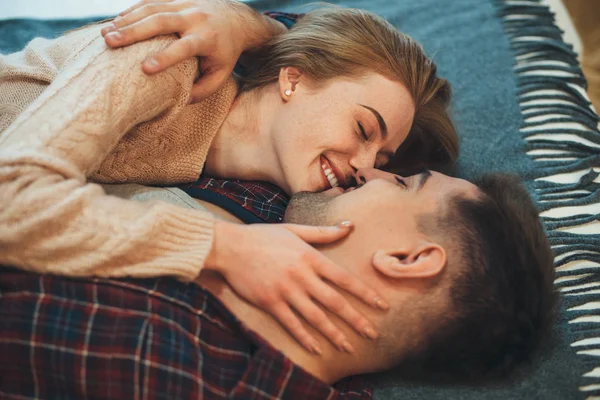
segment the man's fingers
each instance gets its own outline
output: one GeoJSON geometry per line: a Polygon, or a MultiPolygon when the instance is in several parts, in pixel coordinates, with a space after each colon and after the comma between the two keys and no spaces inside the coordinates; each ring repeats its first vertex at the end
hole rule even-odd
{"type": "MultiPolygon", "coordinates": [[[[118,17],[113,20],[112,23],[104,27],[101,31],[101,35],[104,37],[110,33],[119,30],[121,33],[124,28],[139,22],[146,22],[147,19],[152,16],[159,16],[163,13],[170,13],[178,11],[176,4],[166,3],[139,4],[137,8],[133,10],[123,17],[118,17]]],[[[152,24],[161,24],[160,20],[153,20],[152,24]]]]}
{"type": "Polygon", "coordinates": [[[355,310],[347,300],[339,293],[320,279],[315,279],[308,290],[310,294],[330,311],[341,318],[363,336],[372,339],[377,339],[377,333],[373,326],[365,317],[355,310]]]}
{"type": "Polygon", "coordinates": [[[308,243],[315,244],[325,244],[334,242],[346,236],[350,233],[352,226],[352,222],[347,221],[336,226],[313,226],[293,224],[283,224],[282,226],[294,233],[308,243]]]}
{"type": "Polygon", "coordinates": [[[190,35],[181,38],[172,43],[169,47],[150,58],[144,61],[142,67],[145,73],[152,74],[161,71],[180,62],[197,55],[201,55],[202,45],[201,41],[197,37],[190,35]]]}
{"type": "Polygon", "coordinates": [[[142,0],[123,11],[118,14],[119,17],[125,16],[127,14],[145,5],[152,3],[167,3],[175,1],[173,0],[142,0]]]}
{"type": "Polygon", "coordinates": [[[143,0],[142,0],[126,9],[118,14],[118,17],[121,17],[138,8],[142,6],[148,2],[143,0]]]}
{"type": "Polygon", "coordinates": [[[280,301],[277,305],[270,309],[271,314],[279,321],[282,326],[284,326],[293,337],[309,351],[317,355],[321,355],[322,351],[318,343],[308,332],[304,327],[298,317],[293,312],[288,305],[280,301]]]}
{"type": "Polygon", "coordinates": [[[318,269],[320,276],[326,279],[360,299],[364,302],[372,307],[384,310],[390,309],[386,301],[377,293],[371,289],[355,276],[347,270],[338,266],[330,260],[323,256],[324,260],[323,263],[319,264],[318,269]]]}
{"type": "Polygon", "coordinates": [[[222,86],[231,74],[231,72],[227,69],[223,68],[217,71],[212,71],[205,74],[193,85],[191,95],[192,99],[191,103],[193,103],[201,101],[213,94],[222,86]]]}
{"type": "Polygon", "coordinates": [[[179,14],[175,13],[163,13],[158,15],[152,15],[144,19],[121,28],[117,31],[107,33],[104,37],[106,44],[112,47],[120,47],[135,43],[163,34],[170,34],[179,29],[180,25],[179,23],[181,18],[179,14]]]}
{"type": "Polygon", "coordinates": [[[175,3],[166,2],[162,3],[152,3],[143,5],[124,16],[116,19],[112,22],[116,29],[120,29],[137,22],[149,17],[158,15],[164,13],[175,12],[179,10],[179,8],[175,3]]]}
{"type": "Polygon", "coordinates": [[[295,309],[315,328],[320,332],[340,350],[349,353],[353,353],[354,349],[340,329],[333,324],[323,310],[316,306],[310,297],[308,297],[306,293],[297,292],[288,296],[288,300],[294,309],[295,309]]]}

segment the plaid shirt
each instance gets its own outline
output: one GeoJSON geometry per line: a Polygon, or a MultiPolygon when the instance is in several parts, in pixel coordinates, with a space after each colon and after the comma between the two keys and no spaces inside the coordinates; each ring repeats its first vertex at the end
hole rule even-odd
{"type": "Polygon", "coordinates": [[[174,399],[185,398],[221,399],[370,399],[373,395],[362,377],[353,377],[339,382],[335,389],[323,383],[293,363],[259,336],[249,330],[209,292],[194,284],[186,284],[170,278],[139,280],[76,279],[28,273],[8,268],[0,269],[0,399],[174,399]]]}
{"type": "Polygon", "coordinates": [[[289,29],[293,27],[297,20],[301,18],[303,14],[274,11],[268,11],[263,14],[265,14],[272,18],[277,20],[283,24],[289,29]]]}
{"type": "Polygon", "coordinates": [[[278,187],[267,182],[232,180],[227,180],[201,177],[198,181],[191,184],[185,184],[178,187],[191,196],[219,206],[237,217],[245,223],[278,223],[282,222],[289,200],[288,196],[278,187]]]}

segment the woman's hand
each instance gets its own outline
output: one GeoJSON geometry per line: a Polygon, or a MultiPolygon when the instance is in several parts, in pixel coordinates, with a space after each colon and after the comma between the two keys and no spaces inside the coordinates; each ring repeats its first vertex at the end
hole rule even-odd
{"type": "Polygon", "coordinates": [[[270,313],[308,350],[318,355],[322,353],[317,342],[294,313],[292,308],[334,344],[339,350],[350,353],[354,350],[342,332],[330,320],[325,312],[316,304],[315,300],[345,321],[364,337],[374,339],[378,336],[371,323],[353,308],[347,300],[322,279],[327,280],[357,297],[372,307],[385,310],[389,307],[378,295],[347,270],[339,266],[308,244],[325,244],[334,242],[348,235],[353,225],[346,223],[329,227],[319,227],[289,224],[270,225],[266,224],[240,225],[218,221],[215,228],[215,243],[204,266],[220,272],[236,292],[248,301],[270,313]]]}
{"type": "Polygon", "coordinates": [[[142,68],[148,74],[154,74],[191,57],[199,56],[201,76],[192,89],[192,102],[197,102],[209,96],[222,86],[231,73],[241,54],[264,43],[267,39],[286,30],[282,24],[255,11],[247,5],[231,0],[143,0],[121,13],[110,25],[103,28],[101,32],[107,45],[114,48],[125,46],[160,35],[176,33],[181,37],[163,51],[144,61],[142,68]]]}

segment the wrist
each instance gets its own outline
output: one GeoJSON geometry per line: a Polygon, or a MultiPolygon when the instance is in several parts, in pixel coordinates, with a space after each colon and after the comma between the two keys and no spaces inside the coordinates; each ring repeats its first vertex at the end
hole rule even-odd
{"type": "Polygon", "coordinates": [[[248,49],[256,48],[261,46],[270,39],[274,37],[287,32],[288,28],[281,22],[267,15],[263,14],[259,14],[258,17],[262,25],[264,32],[260,40],[253,42],[249,43],[248,49]]]}
{"type": "Polygon", "coordinates": [[[235,243],[235,235],[239,227],[235,224],[218,219],[215,218],[213,238],[211,249],[205,261],[204,265],[205,269],[215,271],[223,274],[228,264],[226,261],[228,256],[229,243],[235,243]]]}
{"type": "Polygon", "coordinates": [[[260,48],[263,45],[271,38],[280,34],[287,32],[286,26],[275,19],[260,13],[244,3],[236,2],[237,14],[239,16],[238,25],[242,39],[242,46],[243,52],[252,52],[252,50],[260,48]]]}

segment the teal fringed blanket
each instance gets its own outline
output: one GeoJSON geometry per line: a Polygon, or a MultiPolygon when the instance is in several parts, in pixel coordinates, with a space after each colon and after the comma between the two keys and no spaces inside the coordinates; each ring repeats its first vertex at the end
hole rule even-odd
{"type": "MultiPolygon", "coordinates": [[[[549,11],[539,0],[419,0],[349,0],[338,4],[371,10],[383,16],[400,29],[418,39],[438,64],[440,74],[450,80],[454,89],[453,113],[461,138],[462,151],[458,173],[467,178],[491,171],[505,171],[517,173],[524,179],[537,200],[556,255],[557,286],[563,294],[560,318],[555,327],[551,344],[531,370],[507,382],[474,386],[437,385],[403,381],[391,373],[375,377],[377,399],[550,399],[575,399],[600,395],[600,224],[600,136],[597,116],[591,109],[584,91],[585,83],[572,48],[564,43],[549,11]]],[[[36,36],[52,37],[90,21],[86,20],[52,21],[10,20],[0,22],[0,52],[15,52],[36,36]]],[[[303,12],[302,1],[259,0],[250,3],[258,9],[303,12]]]]}

